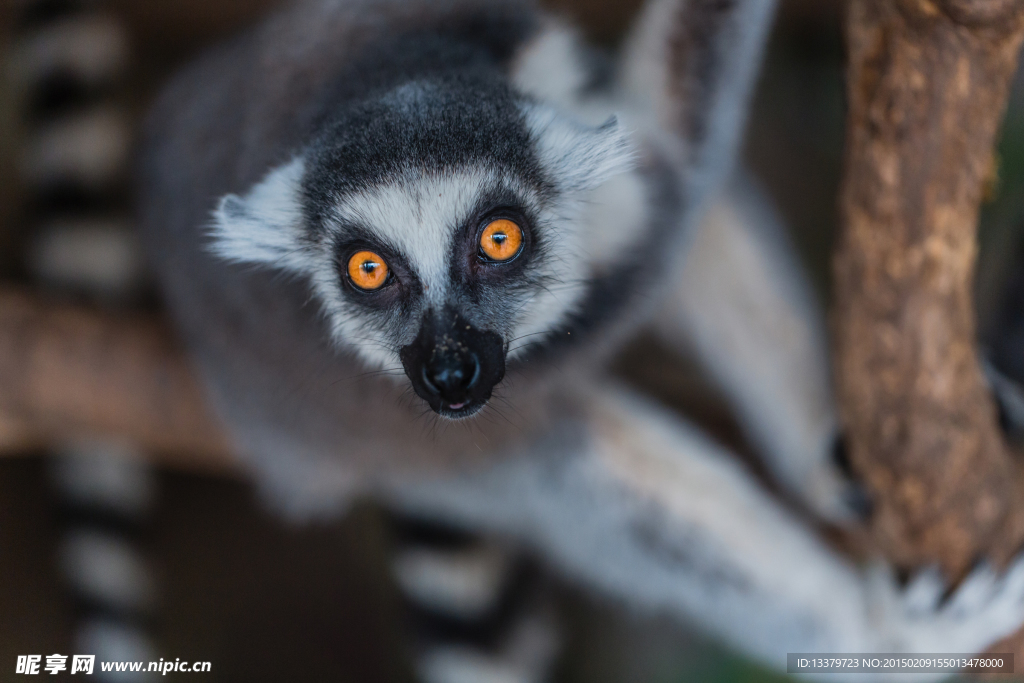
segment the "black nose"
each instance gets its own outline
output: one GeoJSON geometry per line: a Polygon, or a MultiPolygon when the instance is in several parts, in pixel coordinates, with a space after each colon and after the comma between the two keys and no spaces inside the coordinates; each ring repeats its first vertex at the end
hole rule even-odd
{"type": "Polygon", "coordinates": [[[436,355],[433,361],[423,365],[423,380],[428,389],[439,396],[448,403],[459,403],[465,400],[470,389],[474,387],[480,378],[480,364],[479,359],[475,353],[467,354],[442,354],[436,355]]]}
{"type": "Polygon", "coordinates": [[[425,315],[416,339],[400,350],[400,356],[415,393],[426,401],[435,412],[456,419],[474,414],[490,399],[493,388],[504,376],[504,343],[498,333],[479,329],[452,311],[446,310],[436,314],[429,312],[425,315]]]}

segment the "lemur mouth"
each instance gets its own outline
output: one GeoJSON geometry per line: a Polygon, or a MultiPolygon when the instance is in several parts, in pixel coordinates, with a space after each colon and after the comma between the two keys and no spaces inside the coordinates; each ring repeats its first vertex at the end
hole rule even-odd
{"type": "Polygon", "coordinates": [[[481,410],[490,398],[494,387],[504,376],[504,343],[497,333],[477,329],[460,316],[450,313],[438,316],[429,313],[425,316],[416,340],[401,349],[400,355],[404,368],[416,394],[426,401],[434,412],[446,418],[456,420],[468,418],[481,410]]]}
{"type": "Polygon", "coordinates": [[[487,402],[475,402],[473,403],[458,403],[446,405],[442,403],[440,407],[436,412],[444,417],[455,420],[468,418],[482,410],[487,402]]]}

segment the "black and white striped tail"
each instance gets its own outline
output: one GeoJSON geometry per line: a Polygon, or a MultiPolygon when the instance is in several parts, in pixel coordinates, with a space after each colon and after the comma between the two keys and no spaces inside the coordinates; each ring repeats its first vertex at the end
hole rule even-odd
{"type": "Polygon", "coordinates": [[[391,568],[407,603],[417,679],[422,683],[541,683],[548,681],[559,650],[560,634],[550,589],[541,570],[518,550],[500,540],[473,535],[421,520],[400,517],[396,522],[397,548],[391,568]]]}
{"type": "MultiPolygon", "coordinates": [[[[19,238],[27,256],[21,268],[39,288],[53,295],[111,308],[140,298],[143,262],[128,217],[128,172],[131,138],[130,118],[119,102],[128,59],[128,39],[122,23],[99,3],[68,0],[31,0],[21,3],[18,30],[9,61],[22,104],[21,113],[25,140],[17,162],[28,200],[23,208],[25,231],[19,238]]],[[[64,444],[51,454],[51,479],[60,507],[61,537],[57,561],[77,612],[72,654],[93,654],[98,661],[154,661],[156,649],[149,635],[157,603],[157,589],[152,572],[140,548],[146,536],[147,517],[155,496],[155,475],[145,460],[128,445],[99,441],[64,444]]],[[[102,672],[97,666],[93,675],[100,681],[149,680],[147,674],[102,672]]]]}

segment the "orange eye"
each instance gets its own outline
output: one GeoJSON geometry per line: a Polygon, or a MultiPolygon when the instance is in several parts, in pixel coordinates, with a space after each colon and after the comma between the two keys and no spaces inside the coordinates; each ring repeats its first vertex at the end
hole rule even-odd
{"type": "Polygon", "coordinates": [[[491,222],[484,230],[480,239],[480,247],[484,255],[494,261],[502,262],[510,260],[518,254],[522,246],[524,238],[522,229],[515,223],[506,219],[499,219],[491,222]]]}
{"type": "Polygon", "coordinates": [[[371,251],[359,251],[349,258],[347,269],[349,276],[354,285],[360,289],[370,291],[379,289],[387,281],[389,270],[383,258],[371,251]]]}

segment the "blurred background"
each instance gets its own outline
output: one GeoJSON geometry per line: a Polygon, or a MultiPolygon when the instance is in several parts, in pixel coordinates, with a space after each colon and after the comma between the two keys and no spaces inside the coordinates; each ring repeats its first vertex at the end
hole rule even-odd
{"type": "MultiPolygon", "coordinates": [[[[413,663],[418,641],[458,630],[458,620],[416,594],[415,557],[407,549],[428,543],[463,552],[470,577],[502,587],[468,637],[487,640],[522,604],[538,605],[556,635],[549,680],[587,683],[779,680],[782,676],[759,668],[677,621],[642,613],[576,589],[539,561],[493,538],[485,541],[394,516],[366,501],[341,521],[293,528],[264,512],[247,482],[229,472],[148,466],[143,456],[123,447],[78,444],[56,452],[0,453],[0,681],[12,680],[16,655],[87,652],[120,654],[123,659],[177,658],[213,662],[208,682],[314,681],[393,682],[414,680],[413,663]]],[[[167,76],[201,50],[261,18],[279,0],[4,0],[0,16],[0,283],[104,310],[159,313],[160,306],[133,238],[130,163],[137,122],[167,76]]],[[[842,3],[837,0],[782,0],[750,121],[745,161],[777,203],[823,305],[828,301],[843,136],[842,3]]],[[[1011,283],[1024,283],[1020,264],[1024,211],[1024,88],[1017,84],[1000,148],[1000,174],[989,189],[982,225],[977,289],[982,339],[994,339],[1013,327],[1011,283]]],[[[696,421],[740,453],[747,450],[729,412],[694,367],[675,362],[672,372],[651,372],[645,359],[661,353],[654,341],[642,338],[617,361],[617,372],[696,421]]],[[[584,25],[595,42],[614,48],[639,0],[549,0],[584,25]]]]}

